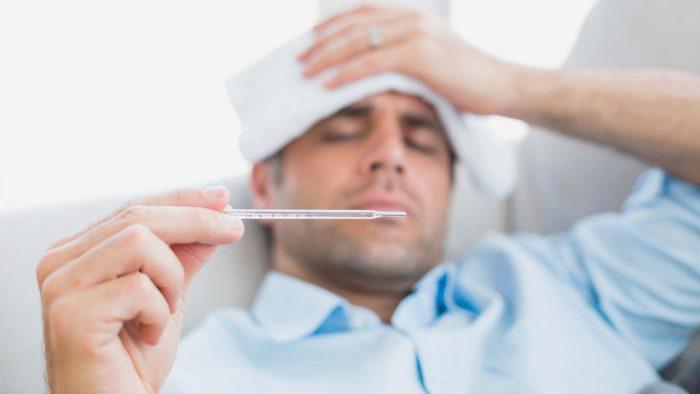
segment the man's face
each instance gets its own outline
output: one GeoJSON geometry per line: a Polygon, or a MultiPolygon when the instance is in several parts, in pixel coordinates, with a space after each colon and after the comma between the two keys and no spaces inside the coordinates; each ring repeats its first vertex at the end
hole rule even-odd
{"type": "Polygon", "coordinates": [[[451,185],[451,155],[441,123],[432,107],[416,97],[392,92],[375,95],[354,103],[316,124],[302,136],[286,146],[280,157],[280,179],[272,181],[267,199],[269,207],[319,209],[368,209],[407,212],[407,217],[369,220],[336,220],[280,221],[272,223],[275,245],[315,274],[338,285],[365,291],[407,291],[426,272],[442,260],[446,215],[451,185]]]}

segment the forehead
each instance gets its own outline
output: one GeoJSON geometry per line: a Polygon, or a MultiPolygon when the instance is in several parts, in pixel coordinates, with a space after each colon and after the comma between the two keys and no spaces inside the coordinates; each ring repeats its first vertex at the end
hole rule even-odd
{"type": "Polygon", "coordinates": [[[389,108],[400,111],[406,111],[419,112],[433,117],[438,120],[438,116],[433,106],[427,101],[419,96],[393,91],[387,91],[369,96],[350,104],[346,107],[364,106],[368,106],[380,108],[389,108]]]}

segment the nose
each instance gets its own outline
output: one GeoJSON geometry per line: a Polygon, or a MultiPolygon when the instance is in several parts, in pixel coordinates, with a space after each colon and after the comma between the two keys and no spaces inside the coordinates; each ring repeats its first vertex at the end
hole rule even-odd
{"type": "Polygon", "coordinates": [[[391,172],[395,175],[402,175],[405,173],[406,165],[405,149],[402,132],[399,121],[395,115],[388,114],[378,116],[374,120],[371,132],[372,137],[368,139],[368,150],[364,156],[362,166],[363,170],[370,174],[385,171],[391,172]]]}

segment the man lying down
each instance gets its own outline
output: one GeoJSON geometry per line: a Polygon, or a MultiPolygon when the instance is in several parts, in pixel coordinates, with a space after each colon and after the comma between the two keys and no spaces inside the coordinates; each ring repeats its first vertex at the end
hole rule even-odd
{"type": "Polygon", "coordinates": [[[513,178],[512,159],[487,141],[441,95],[405,75],[386,73],[367,77],[335,90],[324,89],[320,78],[304,79],[295,56],[310,43],[305,34],[235,77],[228,86],[243,125],[242,150],[255,163],[250,186],[258,208],[314,208],[407,211],[407,217],[360,221],[271,221],[271,267],[250,309],[227,309],[212,314],[178,346],[184,292],[194,272],[211,255],[214,245],[234,242],[242,236],[242,224],[219,213],[229,203],[226,189],[184,190],[132,202],[87,230],[55,242],[37,269],[45,310],[49,383],[58,393],[74,388],[112,392],[343,392],[395,392],[399,393],[496,392],[633,392],[659,380],[656,370],[675,356],[700,324],[700,189],[654,168],[644,175],[620,212],[588,217],[566,233],[546,237],[530,235],[488,237],[457,262],[444,262],[443,251],[448,204],[456,165],[466,166],[476,186],[490,195],[507,193],[513,178]]]}
{"type": "Polygon", "coordinates": [[[655,367],[671,358],[700,319],[698,244],[699,191],[656,170],[647,173],[622,212],[587,219],[569,233],[547,238],[533,236],[491,237],[456,264],[443,262],[445,227],[455,159],[468,167],[476,184],[486,193],[499,195],[510,186],[512,160],[507,153],[481,139],[475,124],[464,123],[450,105],[431,90],[405,76],[390,74],[367,78],[340,90],[327,91],[316,81],[303,80],[291,58],[308,44],[302,37],[234,78],[228,86],[243,123],[242,149],[255,164],[251,186],[258,208],[294,207],[407,211],[408,218],[372,221],[284,221],[269,223],[273,234],[271,267],[250,311],[228,310],[215,314],[184,341],[171,376],[172,388],[193,392],[205,381],[216,388],[241,387],[260,390],[337,392],[343,388],[357,392],[482,392],[532,390],[539,392],[598,391],[602,387],[614,392],[629,392],[655,379],[655,367]]]}

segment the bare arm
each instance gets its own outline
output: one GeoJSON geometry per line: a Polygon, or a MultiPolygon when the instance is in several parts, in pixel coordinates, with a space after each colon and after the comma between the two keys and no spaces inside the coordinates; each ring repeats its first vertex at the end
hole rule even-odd
{"type": "Polygon", "coordinates": [[[668,70],[640,69],[573,69],[557,71],[546,71],[520,68],[515,79],[515,93],[510,103],[500,111],[502,115],[518,118],[530,123],[540,125],[562,133],[609,146],[664,168],[679,177],[700,185],[700,76],[692,73],[668,70]]]}

